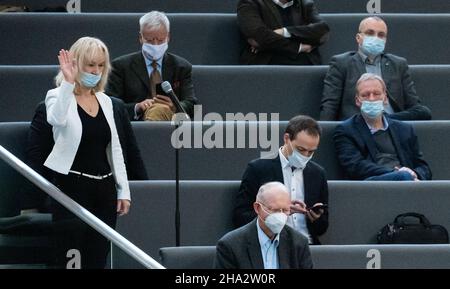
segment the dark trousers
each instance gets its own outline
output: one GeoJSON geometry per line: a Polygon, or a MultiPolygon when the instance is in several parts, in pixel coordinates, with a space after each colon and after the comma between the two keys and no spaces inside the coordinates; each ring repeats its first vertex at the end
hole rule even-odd
{"type": "MultiPolygon", "coordinates": [[[[80,253],[82,269],[103,269],[105,266],[110,247],[110,242],[105,238],[57,202],[52,199],[51,209],[53,216],[54,238],[54,260],[56,268],[65,268],[70,258],[66,256],[67,252],[71,249],[77,249],[80,253]]],[[[102,180],[93,179],[71,174],[67,175],[57,174],[55,178],[55,183],[64,193],[111,227],[115,228],[116,223],[117,195],[114,178],[111,176],[102,180]]]]}

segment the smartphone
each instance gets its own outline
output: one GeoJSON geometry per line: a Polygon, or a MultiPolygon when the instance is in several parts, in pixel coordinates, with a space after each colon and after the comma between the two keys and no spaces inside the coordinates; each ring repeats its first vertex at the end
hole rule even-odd
{"type": "Polygon", "coordinates": [[[159,84],[156,84],[156,94],[159,95],[167,96],[169,97],[164,91],[162,88],[161,83],[157,83],[159,84]]]}
{"type": "Polygon", "coordinates": [[[324,205],[318,205],[313,207],[307,208],[308,211],[311,210],[315,212],[315,213],[319,213],[320,208],[321,209],[325,210],[329,207],[328,206],[327,204],[322,204],[324,205]]]}

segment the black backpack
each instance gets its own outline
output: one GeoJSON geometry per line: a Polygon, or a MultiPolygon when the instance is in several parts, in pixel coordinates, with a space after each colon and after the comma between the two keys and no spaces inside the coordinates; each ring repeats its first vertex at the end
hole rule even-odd
{"type": "Polygon", "coordinates": [[[390,223],[385,226],[378,232],[377,239],[379,244],[449,244],[449,237],[446,228],[440,225],[431,225],[428,219],[424,215],[411,212],[409,213],[401,214],[396,217],[393,223],[390,223]],[[418,219],[419,222],[406,222],[405,218],[412,218],[418,219]]]}

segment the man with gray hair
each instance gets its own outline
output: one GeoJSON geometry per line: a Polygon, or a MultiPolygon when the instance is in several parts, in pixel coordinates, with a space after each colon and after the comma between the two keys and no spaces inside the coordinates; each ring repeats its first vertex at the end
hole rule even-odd
{"type": "Polygon", "coordinates": [[[345,121],[336,128],[334,135],[334,139],[337,156],[342,167],[349,178],[357,180],[376,180],[395,181],[404,180],[409,181],[430,180],[432,175],[429,167],[422,157],[418,141],[412,126],[404,122],[395,120],[383,112],[388,101],[386,87],[382,78],[376,74],[366,73],[361,76],[356,84],[355,106],[360,109],[360,113],[345,121]]]}
{"type": "Polygon", "coordinates": [[[289,192],[285,185],[279,182],[270,182],[263,185],[259,188],[253,208],[257,215],[253,221],[235,230],[228,233],[218,241],[215,261],[213,266],[217,269],[311,269],[313,265],[312,262],[307,238],[289,226],[285,226],[288,216],[291,212],[291,201],[289,192]]]}
{"type": "Polygon", "coordinates": [[[431,120],[431,112],[427,107],[422,105],[416,91],[414,83],[411,77],[406,59],[395,55],[384,52],[388,33],[387,25],[380,17],[370,16],[361,21],[356,38],[358,46],[358,51],[347,52],[333,57],[330,62],[330,66],[325,78],[321,105],[320,120],[330,121],[347,119],[357,113],[359,109],[355,106],[354,98],[355,85],[360,76],[365,73],[372,73],[381,77],[386,82],[387,98],[384,109],[390,118],[402,120],[431,120]]]}
{"type": "Polygon", "coordinates": [[[170,22],[164,13],[157,11],[152,11],[142,16],[139,21],[140,28],[139,39],[143,50],[119,57],[112,62],[112,70],[106,90],[107,94],[122,99],[126,104],[130,118],[134,120],[166,120],[170,121],[177,109],[169,97],[165,95],[160,86],[162,81],[169,81],[182,106],[189,115],[193,117],[193,108],[197,101],[194,94],[192,79],[192,66],[185,58],[167,52],[170,35],[170,22]]]}

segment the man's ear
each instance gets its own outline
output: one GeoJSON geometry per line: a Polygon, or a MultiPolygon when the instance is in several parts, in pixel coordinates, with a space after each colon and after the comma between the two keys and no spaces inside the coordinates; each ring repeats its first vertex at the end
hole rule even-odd
{"type": "Polygon", "coordinates": [[[283,137],[284,143],[285,144],[287,144],[290,139],[290,137],[288,133],[284,133],[283,137]]]}
{"type": "Polygon", "coordinates": [[[355,95],[355,103],[357,107],[361,107],[362,103],[358,97],[358,95],[355,95]]]}
{"type": "Polygon", "coordinates": [[[256,214],[258,215],[258,209],[260,205],[258,204],[260,203],[254,202],[253,204],[253,208],[256,214]]]}
{"type": "Polygon", "coordinates": [[[139,42],[142,46],[143,42],[142,35],[140,32],[138,35],[139,42]]]}
{"type": "Polygon", "coordinates": [[[386,106],[388,103],[388,101],[387,92],[384,92],[384,100],[383,102],[386,106]]]}
{"type": "Polygon", "coordinates": [[[362,45],[363,40],[363,36],[362,38],[361,33],[357,33],[355,36],[356,41],[359,46],[362,45]]]}

